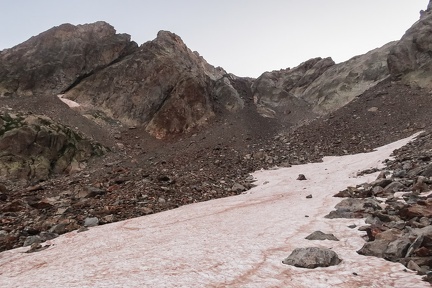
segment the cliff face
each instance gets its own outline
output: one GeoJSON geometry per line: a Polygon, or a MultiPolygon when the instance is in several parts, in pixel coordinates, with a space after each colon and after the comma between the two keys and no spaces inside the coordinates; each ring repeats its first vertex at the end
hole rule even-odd
{"type": "Polygon", "coordinates": [[[319,58],[311,59],[294,68],[279,71],[267,72],[260,76],[253,85],[254,98],[261,114],[270,117],[281,117],[285,114],[298,114],[295,118],[308,117],[329,113],[343,106],[368,89],[374,86],[389,76],[387,65],[387,57],[390,50],[396,43],[392,42],[374,50],[336,65],[331,58],[319,58]]]}
{"type": "Polygon", "coordinates": [[[257,79],[252,86],[254,96],[254,100],[257,106],[258,112],[265,117],[279,117],[282,115],[291,115],[295,114],[299,117],[305,113],[310,113],[313,107],[308,102],[304,100],[302,96],[311,83],[321,75],[328,69],[335,64],[331,58],[321,59],[323,58],[315,58],[307,61],[292,69],[288,69],[270,72],[266,72],[257,79]]]}
{"type": "Polygon", "coordinates": [[[264,73],[257,80],[237,77],[209,64],[196,52],[192,52],[178,36],[170,32],[160,31],[155,39],[138,46],[125,34],[117,34],[113,27],[103,21],[96,23],[76,26],[68,24],[55,27],[12,48],[0,52],[0,95],[4,97],[11,96],[35,96],[64,94],[63,98],[75,101],[81,105],[79,110],[95,119],[94,115],[102,113],[109,118],[130,126],[144,126],[149,133],[158,138],[163,138],[188,131],[196,127],[202,126],[217,114],[236,112],[245,107],[245,101],[249,101],[250,95],[236,89],[235,82],[250,86],[256,108],[261,116],[275,118],[289,126],[296,125],[300,122],[338,109],[388,76],[387,56],[394,42],[336,65],[331,58],[313,58],[294,68],[264,73]]]}
{"type": "Polygon", "coordinates": [[[65,97],[87,106],[102,109],[110,116],[130,125],[144,125],[149,133],[159,138],[172,134],[184,132],[193,127],[199,126],[215,115],[215,109],[225,109],[231,111],[235,111],[243,107],[243,101],[238,93],[231,84],[232,76],[228,75],[223,69],[211,66],[195,52],[189,50],[178,35],[165,31],[161,31],[155,40],[145,43],[134,53],[114,64],[85,79],[66,93],[65,97]]]}
{"type": "Polygon", "coordinates": [[[70,24],[64,24],[46,31],[10,49],[6,49],[0,52],[0,97],[9,96],[36,96],[42,94],[59,94],[81,79],[129,54],[137,48],[136,43],[130,41],[130,36],[126,34],[117,34],[112,26],[104,22],[74,26],[70,24]]]}
{"type": "Polygon", "coordinates": [[[432,84],[430,80],[432,76],[432,16],[431,3],[429,3],[427,11],[421,11],[421,18],[415,23],[406,32],[403,36],[392,49],[388,58],[388,64],[391,75],[393,79],[403,79],[411,83],[415,83],[422,87],[432,88],[432,84]]]}

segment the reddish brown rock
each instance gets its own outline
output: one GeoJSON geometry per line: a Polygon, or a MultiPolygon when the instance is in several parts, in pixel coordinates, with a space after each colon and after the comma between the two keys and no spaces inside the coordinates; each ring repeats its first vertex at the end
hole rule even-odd
{"type": "Polygon", "coordinates": [[[407,219],[408,220],[415,217],[432,217],[432,204],[425,205],[421,205],[415,204],[414,205],[410,205],[404,208],[400,211],[400,215],[403,219],[407,219]]]}

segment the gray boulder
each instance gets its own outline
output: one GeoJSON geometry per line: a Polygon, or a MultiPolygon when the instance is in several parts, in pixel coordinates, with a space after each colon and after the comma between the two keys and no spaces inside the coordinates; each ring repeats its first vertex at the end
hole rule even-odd
{"type": "Polygon", "coordinates": [[[361,199],[363,198],[348,198],[343,200],[335,206],[336,210],[331,212],[324,217],[332,219],[336,218],[362,218],[367,216],[368,214],[378,210],[382,210],[379,202],[371,198],[361,199]]]}
{"type": "Polygon", "coordinates": [[[305,238],[305,239],[310,240],[324,240],[339,241],[339,239],[332,234],[328,234],[324,233],[321,231],[316,231],[314,232],[305,238]]]}
{"type": "Polygon", "coordinates": [[[283,264],[285,264],[297,267],[313,269],[319,267],[326,267],[338,265],[342,261],[335,252],[327,248],[311,247],[305,248],[296,248],[287,258],[282,261],[283,264]]]}

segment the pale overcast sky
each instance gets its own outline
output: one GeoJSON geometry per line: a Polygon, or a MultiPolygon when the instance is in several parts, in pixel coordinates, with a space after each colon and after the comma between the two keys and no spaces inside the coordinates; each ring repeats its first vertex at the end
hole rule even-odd
{"type": "Polygon", "coordinates": [[[114,26],[118,33],[127,33],[139,44],[154,39],[159,30],[168,30],[179,35],[190,49],[198,51],[210,64],[222,67],[229,72],[241,76],[257,77],[265,71],[277,70],[295,66],[313,57],[331,57],[337,62],[344,61],[394,40],[398,40],[411,25],[419,19],[419,10],[427,8],[428,0],[255,0],[94,0],[0,0],[2,14],[0,18],[0,50],[14,46],[50,28],[64,23],[81,24],[103,20],[114,26]]]}

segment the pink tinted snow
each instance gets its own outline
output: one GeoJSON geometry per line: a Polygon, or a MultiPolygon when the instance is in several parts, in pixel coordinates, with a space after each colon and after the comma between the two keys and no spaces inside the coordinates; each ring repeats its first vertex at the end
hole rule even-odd
{"type": "Polygon", "coordinates": [[[364,242],[359,231],[346,227],[351,224],[363,225],[364,221],[360,219],[323,219],[342,198],[331,197],[337,192],[347,187],[376,179],[376,174],[356,177],[356,172],[369,168],[382,166],[381,162],[395,149],[407,143],[411,139],[405,139],[380,148],[376,152],[338,157],[326,157],[323,163],[310,164],[275,170],[254,172],[258,186],[242,195],[184,206],[177,209],[156,214],[93,228],[83,233],[72,232],[48,242],[51,246],[44,251],[27,254],[28,247],[0,253],[0,287],[381,287],[430,287],[428,283],[421,281],[421,277],[410,271],[404,272],[404,266],[377,258],[358,255],[355,251],[361,248],[364,242]],[[308,246],[319,246],[333,249],[343,260],[339,265],[327,268],[305,269],[284,265],[282,261],[293,249],[308,246]],[[308,241],[303,238],[317,230],[335,234],[341,241],[308,241]],[[297,181],[298,174],[305,174],[307,181],[297,181]],[[312,193],[313,199],[304,198],[312,193]]]}

